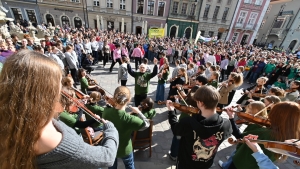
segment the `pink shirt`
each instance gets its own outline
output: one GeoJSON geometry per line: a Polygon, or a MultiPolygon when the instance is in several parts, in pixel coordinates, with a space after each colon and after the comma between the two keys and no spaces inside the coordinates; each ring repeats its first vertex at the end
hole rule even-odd
{"type": "Polygon", "coordinates": [[[126,47],[125,48],[121,48],[121,55],[129,56],[128,55],[128,51],[126,47]]]}
{"type": "Polygon", "coordinates": [[[115,62],[116,60],[117,59],[121,58],[121,50],[119,49],[115,49],[113,53],[113,58],[115,62]]]}
{"type": "Polygon", "coordinates": [[[142,58],[143,57],[142,52],[140,48],[136,47],[133,51],[131,56],[134,57],[141,57],[142,58]]]}
{"type": "Polygon", "coordinates": [[[222,62],[221,61],[221,56],[216,54],[215,56],[217,64],[218,63],[222,62]]]}
{"type": "Polygon", "coordinates": [[[110,50],[113,51],[116,49],[115,45],[113,43],[109,43],[111,44],[107,44],[110,46],[110,50]]]}

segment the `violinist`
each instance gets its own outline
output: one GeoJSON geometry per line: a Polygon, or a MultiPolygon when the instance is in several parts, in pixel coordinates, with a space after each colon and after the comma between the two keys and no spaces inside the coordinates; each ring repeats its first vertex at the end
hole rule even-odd
{"type": "MultiPolygon", "coordinates": [[[[62,80],[62,90],[66,92],[71,96],[75,98],[77,98],[73,87],[74,83],[73,78],[71,77],[67,77],[69,76],[65,77],[62,80]]],[[[84,94],[83,99],[88,99],[89,97],[89,95],[85,95],[84,94]]]]}
{"type": "Polygon", "coordinates": [[[186,69],[182,68],[181,67],[178,71],[178,75],[174,80],[170,82],[170,88],[168,98],[168,100],[170,100],[174,101],[174,98],[171,98],[171,96],[177,95],[177,89],[176,85],[180,85],[187,84],[188,79],[186,71],[186,69]]]}
{"type": "Polygon", "coordinates": [[[234,72],[231,72],[231,73],[228,78],[228,80],[222,83],[220,88],[219,91],[221,98],[219,102],[218,107],[220,107],[222,109],[224,105],[231,104],[228,101],[229,94],[234,88],[239,86],[243,83],[243,79],[242,75],[234,72]]]}
{"type": "Polygon", "coordinates": [[[96,85],[89,85],[88,80],[86,78],[86,70],[81,68],[78,71],[78,75],[80,82],[81,87],[81,91],[86,94],[87,94],[91,91],[96,91],[100,88],[96,85]]]}
{"type": "MultiPolygon", "coordinates": [[[[276,104],[271,110],[268,116],[271,124],[271,128],[267,128],[254,124],[249,124],[247,128],[246,128],[242,134],[234,136],[238,138],[242,138],[250,134],[257,135],[261,140],[265,140],[282,141],[292,138],[299,138],[300,118],[300,108],[299,104],[292,102],[282,102],[276,104]]],[[[228,161],[224,163],[220,160],[219,163],[224,169],[260,169],[256,161],[251,156],[252,152],[250,148],[249,148],[244,144],[239,144],[236,149],[236,150],[231,156],[228,161]]],[[[272,153],[264,148],[262,148],[263,152],[273,161],[278,160],[282,162],[287,158],[284,156],[279,159],[280,155],[272,153]]],[[[235,115],[230,107],[226,111],[233,115],[230,116],[232,117],[235,115]]],[[[239,132],[235,125],[232,125],[234,131],[239,132]]]]}
{"type": "Polygon", "coordinates": [[[192,75],[192,78],[195,78],[199,76],[202,76],[207,77],[205,75],[205,71],[206,69],[204,65],[200,65],[194,75],[192,75]]]}
{"type": "Polygon", "coordinates": [[[270,95],[272,96],[266,96],[263,100],[263,101],[266,107],[267,106],[271,104],[272,104],[267,111],[269,112],[275,105],[276,104],[282,101],[280,99],[278,96],[270,95]]]}
{"type": "Polygon", "coordinates": [[[137,107],[131,107],[131,109],[138,117],[131,115],[125,111],[125,109],[131,98],[130,90],[124,86],[116,87],[113,98],[116,103],[115,107],[111,108],[107,107],[104,110],[103,114],[103,118],[104,118],[112,122],[116,127],[118,131],[119,135],[119,141],[120,143],[117,152],[117,156],[112,167],[107,168],[110,169],[116,169],[118,165],[117,162],[117,158],[122,158],[123,162],[124,162],[125,168],[135,168],[134,166],[133,147],[132,149],[131,135],[133,131],[140,131],[144,130],[149,127],[150,124],[149,121],[142,113],[137,107]]]}
{"type": "Polygon", "coordinates": [[[210,85],[216,88],[217,90],[218,85],[219,73],[218,73],[214,71],[212,71],[211,74],[210,79],[208,81],[207,85],[210,85]]]}
{"type": "Polygon", "coordinates": [[[158,101],[163,101],[165,96],[165,90],[166,82],[168,78],[169,72],[169,63],[167,62],[165,62],[163,66],[163,69],[161,69],[157,76],[158,76],[158,81],[156,93],[156,102],[155,100],[156,104],[158,101]]]}
{"type": "MultiPolygon", "coordinates": [[[[153,108],[154,104],[153,100],[149,97],[148,97],[142,101],[140,107],[139,105],[139,110],[141,110],[141,111],[147,119],[151,119],[150,120],[155,117],[156,113],[155,109],[153,108]]],[[[134,115],[136,115],[135,112],[134,115]]]]}
{"type": "Polygon", "coordinates": [[[245,91],[244,89],[244,94],[237,102],[237,104],[242,104],[246,105],[249,104],[248,99],[252,99],[256,101],[258,101],[262,98],[258,97],[257,97],[250,95],[253,93],[261,94],[265,94],[267,93],[267,89],[264,86],[264,85],[267,81],[269,79],[265,77],[261,77],[259,78],[258,78],[256,82],[257,82],[257,85],[252,86],[248,88],[245,91]]]}
{"type": "Polygon", "coordinates": [[[191,169],[207,169],[211,167],[218,148],[221,143],[230,136],[232,132],[229,120],[223,118],[216,113],[216,108],[220,98],[218,91],[214,88],[210,86],[204,86],[199,88],[193,96],[193,97],[196,102],[197,106],[200,110],[202,114],[196,114],[192,117],[188,117],[182,118],[178,123],[177,117],[174,112],[174,108],[171,103],[171,101],[167,101],[167,105],[169,112],[169,122],[174,136],[181,136],[178,155],[177,162],[177,169],[182,169],[186,168],[191,169]]]}
{"type": "Polygon", "coordinates": [[[285,97],[286,93],[284,90],[277,87],[271,87],[269,90],[267,95],[270,96],[277,96],[282,99],[283,98],[285,97]]]}
{"type": "MultiPolygon", "coordinates": [[[[101,94],[98,92],[94,91],[88,96],[90,97],[88,103],[84,105],[90,110],[90,111],[96,115],[100,116],[101,118],[104,110],[104,108],[103,107],[98,105],[98,103],[101,99],[101,94]]],[[[94,131],[98,131],[102,129],[101,125],[97,124],[99,125],[93,125],[94,131]]],[[[92,119],[90,116],[86,116],[86,118],[87,120],[92,119]]]]}
{"type": "Polygon", "coordinates": [[[281,100],[284,101],[297,101],[295,100],[299,97],[300,81],[296,80],[294,81],[292,81],[289,85],[289,89],[291,89],[287,91],[286,96],[281,100]]]}

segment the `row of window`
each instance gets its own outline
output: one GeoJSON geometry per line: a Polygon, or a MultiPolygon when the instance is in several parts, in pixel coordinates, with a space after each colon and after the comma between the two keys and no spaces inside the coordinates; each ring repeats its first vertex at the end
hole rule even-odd
{"type": "MultiPolygon", "coordinates": [[[[125,0],[120,0],[120,4],[119,2],[120,8],[118,9],[122,10],[125,10],[126,2],[125,0]]],[[[109,8],[113,8],[113,0],[106,0],[106,7],[109,8]]],[[[100,6],[100,0],[94,0],[93,2],[94,6],[100,6]]]]}
{"type": "MultiPolygon", "coordinates": [[[[23,16],[20,8],[11,8],[11,10],[16,22],[20,23],[21,20],[23,20],[23,16]]],[[[25,9],[25,10],[27,14],[28,20],[32,22],[32,24],[37,24],[37,21],[35,11],[32,9],[25,9]]]]}
{"type": "MultiPolygon", "coordinates": [[[[207,4],[206,4],[203,16],[203,18],[208,18],[209,13],[211,5],[207,4]]],[[[216,6],[214,11],[212,19],[217,19],[219,13],[220,7],[221,6],[216,6]]],[[[222,20],[226,20],[227,16],[229,12],[229,7],[225,7],[222,17],[222,20]]]]}
{"type": "MultiPolygon", "coordinates": [[[[147,5],[147,15],[154,15],[155,3],[155,1],[153,0],[148,0],[147,5]]],[[[158,4],[158,16],[162,16],[164,15],[165,7],[165,2],[161,1],[159,1],[158,4]]],[[[144,0],[138,0],[137,7],[137,13],[142,14],[144,14],[144,0]]]]}
{"type": "MultiPolygon", "coordinates": [[[[238,18],[237,23],[238,24],[243,25],[246,21],[247,16],[248,12],[246,11],[241,11],[238,18]]],[[[252,27],[255,23],[257,19],[258,15],[259,14],[255,12],[251,12],[250,16],[247,22],[247,25],[252,25],[252,27]]]]}
{"type": "MultiPolygon", "coordinates": [[[[182,3],[180,14],[185,15],[187,14],[188,3],[182,3]]],[[[178,14],[179,10],[178,11],[179,7],[179,2],[175,2],[177,1],[173,2],[173,4],[172,13],[177,14],[178,14]]],[[[196,4],[192,3],[190,7],[190,11],[189,15],[193,16],[194,14],[195,16],[196,4]]]]}
{"type": "MultiPolygon", "coordinates": [[[[255,0],[255,2],[253,4],[258,5],[258,6],[262,5],[263,1],[264,0],[255,0]]],[[[252,4],[252,2],[254,1],[252,0],[244,0],[244,3],[247,4],[252,4]]]]}
{"type": "MultiPolygon", "coordinates": [[[[232,1],[233,0],[227,0],[227,5],[231,5],[232,1]]],[[[222,0],[217,0],[217,3],[222,3],[222,0]]],[[[212,2],[214,0],[207,0],[207,2],[212,2]]]]}

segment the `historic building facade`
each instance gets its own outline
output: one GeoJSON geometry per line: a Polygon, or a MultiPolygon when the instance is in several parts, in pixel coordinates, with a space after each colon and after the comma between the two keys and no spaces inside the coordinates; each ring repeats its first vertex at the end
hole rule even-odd
{"type": "Polygon", "coordinates": [[[199,20],[199,14],[201,7],[202,1],[204,0],[172,0],[170,7],[169,15],[167,23],[168,32],[168,36],[177,38],[178,37],[185,37],[189,39],[191,38],[195,38],[195,37],[197,33],[199,20]]]}
{"type": "Polygon", "coordinates": [[[237,8],[230,26],[228,34],[226,40],[231,40],[237,43],[244,44],[252,44],[255,39],[261,23],[269,5],[270,1],[271,0],[239,0],[236,8],[237,8]]]}
{"type": "Polygon", "coordinates": [[[24,20],[31,21],[33,25],[37,26],[36,25],[41,23],[42,21],[41,15],[36,0],[2,0],[2,4],[6,13],[6,16],[14,19],[16,23],[19,23],[24,20]]]}
{"type": "Polygon", "coordinates": [[[39,8],[41,12],[42,22],[47,23],[52,23],[52,25],[69,26],[78,28],[82,26],[89,27],[88,22],[85,22],[87,19],[86,0],[37,0],[39,8]]]}
{"type": "Polygon", "coordinates": [[[157,28],[164,27],[165,24],[169,13],[170,0],[132,0],[132,15],[133,13],[132,19],[133,33],[137,34],[148,33],[144,31],[147,30],[150,28],[157,28]]]}
{"type": "Polygon", "coordinates": [[[224,41],[229,30],[230,25],[238,3],[238,0],[203,0],[203,2],[199,18],[199,22],[198,31],[201,31],[201,35],[205,37],[213,37],[217,36],[219,40],[220,39],[223,39],[224,41]]]}
{"type": "Polygon", "coordinates": [[[295,0],[288,0],[290,1],[278,2],[271,2],[269,6],[265,16],[259,29],[259,34],[255,44],[265,46],[270,49],[287,49],[292,51],[298,49],[300,45],[300,27],[299,23],[300,23],[299,1],[295,0]]]}
{"type": "Polygon", "coordinates": [[[100,25],[100,29],[111,30],[116,30],[121,31],[121,27],[122,21],[123,19],[124,25],[124,32],[130,32],[131,34],[132,28],[132,1],[130,0],[91,0],[87,2],[88,19],[91,28],[98,28],[100,25]]]}

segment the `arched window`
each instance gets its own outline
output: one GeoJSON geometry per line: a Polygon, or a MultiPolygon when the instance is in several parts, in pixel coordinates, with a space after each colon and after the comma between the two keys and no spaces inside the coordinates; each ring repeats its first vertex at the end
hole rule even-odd
{"type": "Polygon", "coordinates": [[[70,22],[68,17],[66,16],[62,16],[61,19],[62,25],[65,26],[70,26],[70,22]]]}
{"type": "Polygon", "coordinates": [[[81,28],[82,26],[82,21],[79,17],[75,17],[74,20],[74,24],[75,28],[81,28]]]}
{"type": "Polygon", "coordinates": [[[176,26],[172,26],[170,30],[170,37],[173,38],[176,36],[177,27],[176,26]]]}
{"type": "Polygon", "coordinates": [[[190,38],[191,34],[191,28],[186,28],[185,32],[185,36],[188,40],[190,38]]]}
{"type": "Polygon", "coordinates": [[[293,42],[292,40],[289,46],[289,48],[292,52],[294,50],[296,43],[297,45],[297,40],[293,40],[293,42]]]}
{"type": "Polygon", "coordinates": [[[51,23],[53,27],[55,25],[54,22],[53,16],[50,14],[46,14],[45,19],[46,17],[46,24],[47,24],[51,23]]]}

